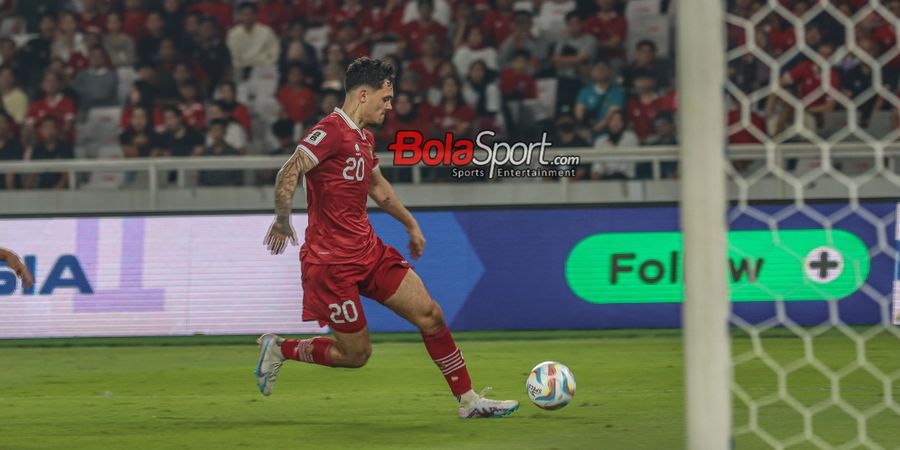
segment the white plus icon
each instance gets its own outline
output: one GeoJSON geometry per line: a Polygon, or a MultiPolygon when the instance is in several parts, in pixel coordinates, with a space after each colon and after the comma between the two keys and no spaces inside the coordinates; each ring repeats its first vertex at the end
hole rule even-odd
{"type": "Polygon", "coordinates": [[[842,272],[844,267],[842,255],[836,250],[830,247],[822,246],[814,249],[808,253],[805,259],[804,267],[808,277],[813,281],[819,283],[827,283],[832,281],[839,277],[842,272]]]}

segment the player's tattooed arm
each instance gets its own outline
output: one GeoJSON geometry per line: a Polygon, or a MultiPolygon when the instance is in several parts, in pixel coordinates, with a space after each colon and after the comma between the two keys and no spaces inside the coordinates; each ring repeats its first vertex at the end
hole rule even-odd
{"type": "Polygon", "coordinates": [[[310,157],[298,148],[291,157],[277,173],[275,185],[275,207],[276,217],[266,236],[264,243],[272,254],[279,254],[283,252],[289,238],[293,245],[297,245],[296,234],[290,222],[290,217],[293,204],[294,195],[301,176],[313,168],[315,164],[310,157]]]}
{"type": "Polygon", "coordinates": [[[402,204],[390,183],[385,179],[380,170],[377,166],[373,171],[369,189],[369,195],[378,205],[382,209],[404,225],[410,237],[409,246],[410,255],[417,260],[423,254],[425,243],[425,238],[417,222],[407,208],[402,204]]]}

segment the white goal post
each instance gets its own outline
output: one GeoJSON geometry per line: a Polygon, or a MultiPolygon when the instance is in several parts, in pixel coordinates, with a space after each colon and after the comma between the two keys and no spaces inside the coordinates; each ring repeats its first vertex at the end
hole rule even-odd
{"type": "Polygon", "coordinates": [[[728,329],[730,307],[725,268],[727,253],[725,175],[724,45],[723,4],[718,1],[682,1],[677,2],[677,74],[680,118],[681,224],[683,233],[685,278],[683,316],[686,392],[687,448],[691,450],[720,450],[729,448],[731,425],[731,370],[728,329]]]}

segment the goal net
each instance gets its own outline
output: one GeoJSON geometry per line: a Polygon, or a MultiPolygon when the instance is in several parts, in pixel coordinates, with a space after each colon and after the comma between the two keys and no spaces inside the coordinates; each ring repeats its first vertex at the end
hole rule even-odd
{"type": "Polygon", "coordinates": [[[734,448],[819,449],[843,448],[900,449],[900,293],[894,293],[899,229],[897,225],[900,178],[897,174],[898,100],[900,1],[866,0],[783,1],[729,0],[725,9],[727,134],[730,142],[726,167],[729,200],[727,277],[731,297],[732,439],[734,448]]]}

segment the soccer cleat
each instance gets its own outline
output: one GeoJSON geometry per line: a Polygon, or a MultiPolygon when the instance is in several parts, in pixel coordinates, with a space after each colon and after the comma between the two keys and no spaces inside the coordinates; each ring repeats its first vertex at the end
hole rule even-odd
{"type": "Polygon", "coordinates": [[[257,384],[260,392],[265,396],[269,396],[273,389],[276,379],[285,359],[281,350],[281,345],[284,339],[272,333],[265,333],[257,339],[257,343],[260,350],[260,357],[255,372],[257,379],[257,384]]]}
{"type": "Polygon", "coordinates": [[[458,411],[461,418],[503,417],[514,413],[519,407],[519,402],[514,400],[495,400],[484,398],[490,392],[491,388],[486,388],[472,400],[460,403],[458,411]]]}

